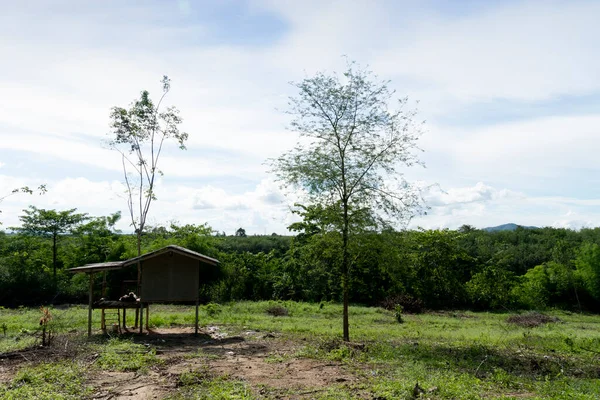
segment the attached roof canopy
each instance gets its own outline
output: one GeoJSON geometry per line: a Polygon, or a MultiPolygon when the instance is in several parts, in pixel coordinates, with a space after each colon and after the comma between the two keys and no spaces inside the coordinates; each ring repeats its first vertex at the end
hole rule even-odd
{"type": "Polygon", "coordinates": [[[169,252],[180,254],[184,256],[196,259],[204,263],[217,266],[220,262],[215,259],[177,245],[170,245],[160,249],[156,250],[137,257],[122,261],[117,261],[87,264],[83,266],[69,269],[72,273],[90,273],[109,270],[116,270],[152,258],[156,257],[169,252]]]}

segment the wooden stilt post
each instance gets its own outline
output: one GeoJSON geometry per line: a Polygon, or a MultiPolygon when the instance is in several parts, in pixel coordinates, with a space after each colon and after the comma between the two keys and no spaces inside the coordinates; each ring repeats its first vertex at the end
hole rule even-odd
{"type": "Polygon", "coordinates": [[[196,305],[195,314],[195,334],[197,337],[199,330],[199,302],[200,298],[199,294],[200,284],[200,272],[202,267],[202,263],[198,260],[198,276],[196,282],[197,286],[196,287],[196,300],[195,307],[196,305]]]}
{"type": "Polygon", "coordinates": [[[198,335],[199,329],[199,299],[198,296],[196,300],[195,319],[195,335],[198,335]]]}
{"type": "Polygon", "coordinates": [[[141,334],[143,331],[143,313],[144,305],[140,300],[140,306],[139,311],[140,315],[139,326],[139,333],[141,334]]]}
{"type": "Polygon", "coordinates": [[[149,303],[147,303],[146,308],[146,329],[148,332],[149,326],[149,303]]]}
{"type": "Polygon", "coordinates": [[[90,273],[89,291],[89,295],[88,314],[88,337],[91,337],[92,316],[93,295],[93,272],[90,273]]]}
{"type": "Polygon", "coordinates": [[[123,311],[123,323],[122,325],[123,329],[126,329],[126,309],[124,306],[123,311]]]}

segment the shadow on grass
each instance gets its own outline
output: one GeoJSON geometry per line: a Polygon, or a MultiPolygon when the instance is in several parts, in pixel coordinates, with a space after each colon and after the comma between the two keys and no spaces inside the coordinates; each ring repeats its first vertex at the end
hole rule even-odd
{"type": "Polygon", "coordinates": [[[192,332],[170,332],[166,329],[148,329],[141,334],[137,331],[129,330],[119,335],[105,335],[101,334],[92,336],[91,341],[98,343],[104,343],[111,339],[111,337],[121,340],[130,340],[134,343],[153,347],[157,350],[157,354],[164,352],[195,352],[201,349],[204,353],[218,356],[224,356],[232,349],[231,345],[235,345],[235,353],[238,355],[255,355],[261,353],[268,353],[268,346],[254,342],[247,342],[242,336],[235,336],[219,338],[214,338],[210,334],[201,331],[196,335],[192,332]]]}

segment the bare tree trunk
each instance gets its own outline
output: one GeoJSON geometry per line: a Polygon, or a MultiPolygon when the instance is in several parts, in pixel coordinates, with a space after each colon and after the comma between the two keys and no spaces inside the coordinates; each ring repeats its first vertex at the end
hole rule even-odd
{"type": "MultiPolygon", "coordinates": [[[[137,235],[137,257],[141,256],[141,231],[138,230],[137,235]]],[[[140,289],[141,277],[141,263],[139,262],[137,263],[138,275],[137,280],[138,290],[140,289]]]]}
{"type": "MultiPolygon", "coordinates": [[[[138,297],[141,297],[141,263],[142,262],[138,261],[137,266],[137,288],[136,290],[138,297]]],[[[135,321],[134,327],[138,327],[138,321],[140,325],[140,331],[143,321],[140,320],[140,312],[142,305],[140,302],[140,307],[136,308],[135,321]]],[[[137,243],[137,257],[141,256],[141,232],[139,228],[136,235],[137,243]]]]}
{"type": "Polygon", "coordinates": [[[344,203],[344,215],[342,237],[343,242],[342,247],[342,278],[343,300],[343,340],[347,342],[350,341],[349,334],[349,314],[348,310],[349,296],[349,268],[348,245],[348,207],[346,203],[344,203]]]}

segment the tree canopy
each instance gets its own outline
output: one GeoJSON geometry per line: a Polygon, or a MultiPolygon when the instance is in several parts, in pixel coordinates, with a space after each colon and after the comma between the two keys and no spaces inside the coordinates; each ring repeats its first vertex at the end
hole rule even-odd
{"type": "Polygon", "coordinates": [[[53,279],[56,280],[57,262],[57,242],[60,235],[72,232],[77,226],[88,218],[86,213],[76,213],[76,209],[71,209],[62,211],[39,209],[34,206],[30,206],[29,209],[23,210],[25,214],[19,217],[22,223],[21,227],[15,227],[14,230],[31,235],[52,237],[53,261],[53,279]]]}

